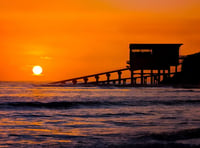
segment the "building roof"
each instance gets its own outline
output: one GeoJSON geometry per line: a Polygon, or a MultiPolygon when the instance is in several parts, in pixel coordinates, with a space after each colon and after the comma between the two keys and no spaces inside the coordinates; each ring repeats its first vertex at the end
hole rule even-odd
{"type": "Polygon", "coordinates": [[[178,48],[178,50],[180,46],[184,44],[143,44],[133,43],[131,44],[130,45],[130,49],[159,49],[157,48],[161,49],[178,48]]]}

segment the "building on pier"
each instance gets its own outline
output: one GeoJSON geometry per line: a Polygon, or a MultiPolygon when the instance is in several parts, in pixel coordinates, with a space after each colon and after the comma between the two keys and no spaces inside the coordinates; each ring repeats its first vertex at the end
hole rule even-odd
{"type": "Polygon", "coordinates": [[[179,49],[182,44],[130,44],[129,49],[130,47],[130,58],[128,62],[131,73],[131,84],[133,85],[137,82],[134,82],[134,71],[137,70],[141,70],[141,84],[144,84],[146,81],[146,77],[144,77],[144,70],[151,70],[151,74],[150,75],[151,79],[151,83],[155,83],[152,81],[158,81],[159,84],[160,80],[160,71],[163,70],[164,74],[167,69],[169,74],[170,72],[170,67],[174,65],[177,73],[177,67],[179,64],[179,49]],[[158,72],[156,76],[158,77],[156,78],[154,77],[155,73],[154,75],[153,70],[157,70],[158,72]]]}

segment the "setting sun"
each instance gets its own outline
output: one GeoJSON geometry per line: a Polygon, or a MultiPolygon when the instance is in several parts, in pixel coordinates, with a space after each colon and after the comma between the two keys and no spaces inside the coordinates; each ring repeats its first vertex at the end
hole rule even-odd
{"type": "Polygon", "coordinates": [[[36,75],[40,75],[41,74],[43,70],[41,66],[34,66],[32,70],[35,76],[36,75]]]}

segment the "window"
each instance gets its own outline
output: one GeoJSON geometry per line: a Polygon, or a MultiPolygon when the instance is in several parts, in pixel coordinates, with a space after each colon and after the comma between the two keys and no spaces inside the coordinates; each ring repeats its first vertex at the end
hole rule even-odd
{"type": "Polygon", "coordinates": [[[151,53],[152,55],[152,49],[132,49],[131,51],[134,53],[151,53]]]}

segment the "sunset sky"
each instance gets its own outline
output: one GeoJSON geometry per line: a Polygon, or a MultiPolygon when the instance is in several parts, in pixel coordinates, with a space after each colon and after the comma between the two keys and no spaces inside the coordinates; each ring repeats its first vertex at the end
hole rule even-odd
{"type": "Polygon", "coordinates": [[[129,43],[183,43],[180,52],[181,55],[191,54],[200,51],[200,0],[107,0],[0,0],[0,67],[1,71],[0,76],[0,81],[52,81],[101,72],[108,70],[114,70],[120,68],[124,68],[129,57],[129,43]],[[32,66],[39,65],[43,67],[43,74],[39,76],[32,75],[32,66]]]}

